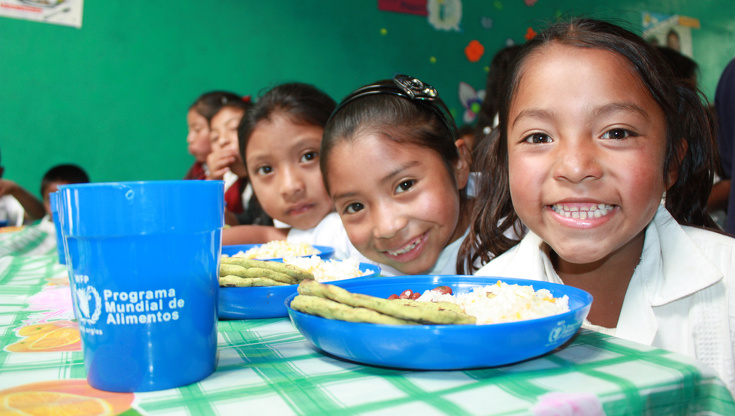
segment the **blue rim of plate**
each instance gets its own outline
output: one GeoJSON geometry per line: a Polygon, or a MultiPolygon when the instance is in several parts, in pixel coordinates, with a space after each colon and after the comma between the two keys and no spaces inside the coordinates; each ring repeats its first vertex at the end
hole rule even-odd
{"type": "MultiPolygon", "coordinates": [[[[246,251],[252,248],[261,246],[263,244],[243,244],[239,245],[223,245],[221,250],[221,254],[225,255],[230,256],[234,255],[242,251],[246,251]]],[[[314,248],[321,252],[317,255],[321,258],[326,260],[332,258],[334,254],[334,248],[326,246],[315,245],[314,248]]],[[[271,259],[256,259],[259,260],[263,260],[282,261],[282,258],[275,258],[271,259]]],[[[302,257],[311,257],[311,254],[306,256],[299,256],[302,257]]]]}
{"type": "Polygon", "coordinates": [[[502,366],[534,358],[552,351],[566,343],[578,330],[589,312],[593,296],[582,290],[569,286],[534,280],[479,276],[438,275],[434,276],[408,276],[386,277],[371,281],[363,280],[344,281],[339,286],[349,291],[387,298],[392,294],[399,294],[406,289],[421,291],[444,285],[452,287],[455,293],[470,291],[471,286],[496,284],[498,280],[511,284],[532,285],[534,289],[548,289],[554,297],[569,296],[570,311],[557,315],[523,321],[482,325],[388,325],[350,322],[327,319],[295,311],[289,305],[297,293],[290,295],[285,301],[290,319],[306,339],[318,349],[334,357],[372,366],[413,370],[458,370],[502,366]]]}
{"type": "MultiPolygon", "coordinates": [[[[284,317],[288,316],[285,301],[289,296],[296,293],[297,285],[289,285],[285,286],[245,287],[243,288],[219,287],[218,312],[219,319],[227,320],[240,319],[258,319],[284,317]]],[[[380,272],[380,266],[360,262],[360,270],[370,270],[369,274],[355,278],[329,282],[331,284],[340,285],[345,282],[366,279],[372,279],[378,276],[380,272]]]]}

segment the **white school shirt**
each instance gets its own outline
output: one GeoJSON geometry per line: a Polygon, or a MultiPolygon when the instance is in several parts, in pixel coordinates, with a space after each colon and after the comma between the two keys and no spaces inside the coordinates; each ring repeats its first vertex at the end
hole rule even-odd
{"type": "MultiPolygon", "coordinates": [[[[369,259],[363,255],[353,246],[348,237],[338,213],[332,212],[325,217],[316,227],[306,230],[292,228],[287,235],[287,241],[296,243],[301,242],[306,242],[312,245],[319,245],[332,247],[335,249],[334,258],[340,260],[351,257],[356,258],[361,262],[377,265],[381,267],[381,276],[397,276],[405,274],[389,266],[369,259]]],[[[456,274],[456,260],[461,243],[468,234],[468,229],[463,236],[443,249],[433,268],[426,273],[427,275],[448,274],[456,274]]]]}
{"type": "Polygon", "coordinates": [[[426,273],[428,275],[456,275],[457,273],[456,263],[459,250],[462,243],[469,233],[469,227],[462,236],[455,241],[446,246],[442,251],[433,268],[426,273]]]}
{"type": "MultiPolygon", "coordinates": [[[[451,243],[442,250],[433,267],[424,273],[424,275],[457,275],[456,264],[457,258],[460,247],[463,241],[469,233],[469,229],[465,231],[462,237],[451,243]]],[[[389,266],[367,260],[368,261],[378,265],[381,267],[381,275],[386,276],[400,276],[405,274],[389,266]]]]}
{"type": "MultiPolygon", "coordinates": [[[[709,366],[718,373],[731,392],[735,393],[735,362],[732,354],[735,349],[735,293],[733,287],[735,276],[735,238],[694,227],[679,225],[664,207],[660,206],[652,222],[647,226],[641,260],[634,272],[625,296],[617,327],[613,330],[604,331],[621,338],[690,356],[709,366]]],[[[536,234],[530,232],[521,242],[477,271],[476,275],[523,278],[563,283],[554,269],[548,254],[550,249],[536,234]]],[[[596,330],[602,329],[585,321],[584,327],[596,330]]]]}
{"type": "MultiPolygon", "coordinates": [[[[245,188],[241,194],[241,201],[243,206],[246,211],[249,206],[249,202],[253,195],[253,191],[251,183],[248,181],[245,188]]],[[[224,185],[225,192],[234,184],[241,178],[234,173],[228,170],[224,173],[223,177],[224,185]]]]}
{"type": "Polygon", "coordinates": [[[50,215],[46,214],[36,225],[39,230],[46,232],[49,236],[51,238],[55,241],[56,239],[56,235],[55,224],[50,215]]]}
{"type": "Polygon", "coordinates": [[[24,224],[25,211],[23,207],[17,199],[11,195],[5,195],[0,198],[0,220],[7,222],[7,226],[20,226],[24,224]]]}
{"type": "Polygon", "coordinates": [[[336,212],[331,212],[326,216],[313,228],[304,230],[293,228],[289,230],[287,237],[288,242],[296,243],[305,242],[312,245],[318,245],[331,247],[335,250],[333,258],[341,260],[351,257],[358,257],[362,263],[364,258],[351,243],[349,239],[339,216],[336,212]]]}

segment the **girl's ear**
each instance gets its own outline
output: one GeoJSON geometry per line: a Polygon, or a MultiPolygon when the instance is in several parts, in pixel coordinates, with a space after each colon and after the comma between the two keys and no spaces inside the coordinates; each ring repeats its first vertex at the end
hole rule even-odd
{"type": "Polygon", "coordinates": [[[454,165],[454,170],[455,180],[459,189],[463,189],[467,184],[470,171],[470,162],[471,158],[470,154],[470,150],[463,138],[455,141],[455,146],[458,148],[459,158],[454,165]]]}
{"type": "Polygon", "coordinates": [[[676,150],[676,153],[674,159],[670,165],[667,173],[665,186],[667,190],[671,188],[678,178],[679,169],[684,158],[688,150],[688,143],[686,140],[682,140],[676,150]]]}

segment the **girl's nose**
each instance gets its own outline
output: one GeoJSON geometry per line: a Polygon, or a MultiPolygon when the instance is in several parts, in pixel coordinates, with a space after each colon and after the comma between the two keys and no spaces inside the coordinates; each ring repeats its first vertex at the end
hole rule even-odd
{"type": "Polygon", "coordinates": [[[286,167],[282,169],[280,192],[282,196],[287,199],[300,195],[305,189],[305,184],[297,169],[286,167]]]}
{"type": "Polygon", "coordinates": [[[372,212],[373,234],[375,238],[381,238],[385,239],[395,237],[401,230],[405,228],[408,222],[405,215],[403,215],[393,204],[379,203],[378,202],[372,212]]]}
{"type": "Polygon", "coordinates": [[[562,140],[557,146],[556,151],[552,154],[556,161],[553,173],[555,179],[567,181],[571,183],[578,183],[587,180],[600,178],[602,174],[602,169],[598,158],[597,147],[592,138],[580,140],[562,140]]]}

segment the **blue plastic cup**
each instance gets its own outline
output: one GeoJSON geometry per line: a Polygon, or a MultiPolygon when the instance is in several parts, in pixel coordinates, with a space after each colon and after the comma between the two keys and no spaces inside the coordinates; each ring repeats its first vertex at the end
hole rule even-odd
{"type": "Polygon", "coordinates": [[[218,283],[218,265],[224,219],[224,187],[222,181],[194,181],[178,180],[62,185],[59,190],[64,207],[59,211],[67,249],[67,261],[75,310],[83,343],[84,359],[88,383],[96,389],[118,392],[139,392],[173,388],[197,382],[211,374],[216,366],[218,283]]]}
{"type": "Polygon", "coordinates": [[[53,218],[54,225],[56,237],[57,246],[57,250],[60,264],[66,264],[66,258],[64,248],[64,243],[63,239],[61,226],[59,221],[58,206],[58,200],[59,192],[51,192],[49,195],[50,200],[50,204],[51,214],[53,218]]]}

